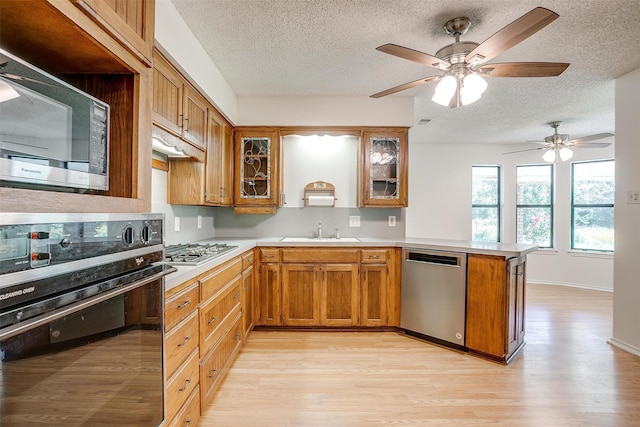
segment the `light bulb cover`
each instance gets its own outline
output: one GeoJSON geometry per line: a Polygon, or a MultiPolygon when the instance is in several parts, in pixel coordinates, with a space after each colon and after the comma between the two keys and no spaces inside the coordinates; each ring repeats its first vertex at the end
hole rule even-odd
{"type": "Polygon", "coordinates": [[[556,154],[555,149],[550,149],[546,151],[543,156],[543,160],[549,163],[551,163],[555,162],[556,158],[556,154]]]}
{"type": "Polygon", "coordinates": [[[479,100],[481,96],[487,88],[487,83],[482,77],[477,74],[473,73],[469,73],[464,77],[462,81],[461,92],[461,101],[463,105],[467,105],[479,100]]]}
{"type": "Polygon", "coordinates": [[[444,106],[449,106],[451,99],[454,95],[456,90],[457,83],[456,78],[450,75],[448,75],[442,78],[436,87],[432,100],[437,103],[444,106]]]}
{"type": "Polygon", "coordinates": [[[573,157],[573,153],[572,150],[567,147],[564,147],[559,150],[559,155],[562,161],[565,161],[570,159],[573,157]]]}

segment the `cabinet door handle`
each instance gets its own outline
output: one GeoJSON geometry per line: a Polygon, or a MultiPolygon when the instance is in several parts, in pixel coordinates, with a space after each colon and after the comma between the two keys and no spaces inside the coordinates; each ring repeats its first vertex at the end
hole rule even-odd
{"type": "Polygon", "coordinates": [[[212,369],[214,370],[211,370],[211,372],[208,376],[208,378],[212,378],[217,374],[217,370],[216,369],[212,369]]]}
{"type": "Polygon", "coordinates": [[[178,347],[182,347],[190,340],[190,336],[187,336],[179,345],[178,343],[178,347]]]}
{"type": "Polygon", "coordinates": [[[179,389],[180,392],[184,392],[189,384],[190,384],[191,380],[190,379],[186,379],[184,386],[179,389]]]}
{"type": "Polygon", "coordinates": [[[233,299],[237,299],[240,295],[240,293],[236,293],[235,295],[234,293],[233,299]]]}
{"type": "Polygon", "coordinates": [[[240,339],[241,335],[239,333],[235,335],[234,339],[237,341],[240,339]]]}
{"type": "Polygon", "coordinates": [[[189,305],[190,304],[190,300],[185,300],[187,301],[183,301],[185,302],[177,306],[177,309],[181,309],[189,305]]]}
{"type": "Polygon", "coordinates": [[[184,131],[187,132],[189,131],[188,126],[188,120],[189,120],[188,118],[184,118],[184,131]]]}
{"type": "Polygon", "coordinates": [[[209,325],[213,323],[217,320],[217,316],[213,316],[208,322],[209,325]]]}

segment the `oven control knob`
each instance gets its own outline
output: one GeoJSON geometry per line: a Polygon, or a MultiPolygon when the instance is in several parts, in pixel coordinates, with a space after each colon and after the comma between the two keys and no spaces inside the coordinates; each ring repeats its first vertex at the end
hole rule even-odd
{"type": "Polygon", "coordinates": [[[133,228],[131,225],[127,225],[129,226],[126,226],[122,233],[122,238],[125,246],[129,246],[133,245],[134,241],[134,237],[135,233],[133,228]]]}
{"type": "Polygon", "coordinates": [[[63,246],[61,247],[66,248],[70,246],[71,245],[71,241],[68,238],[64,237],[60,242],[60,246],[63,246]]]}
{"type": "Polygon", "coordinates": [[[145,224],[142,228],[140,232],[140,238],[142,242],[142,243],[147,244],[151,241],[152,235],[153,233],[150,225],[149,224],[145,224]]]}

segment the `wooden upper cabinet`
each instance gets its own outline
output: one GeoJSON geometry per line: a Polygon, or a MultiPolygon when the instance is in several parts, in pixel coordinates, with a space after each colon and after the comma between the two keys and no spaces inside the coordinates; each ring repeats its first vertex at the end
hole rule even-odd
{"type": "Polygon", "coordinates": [[[233,195],[232,191],[233,181],[233,128],[216,110],[209,110],[208,125],[208,138],[206,154],[206,171],[205,202],[208,205],[223,206],[231,206],[233,203],[233,195]]]}
{"type": "Polygon", "coordinates": [[[359,183],[358,202],[359,207],[408,207],[408,130],[404,129],[391,129],[369,130],[363,132],[359,165],[359,183]]]}
{"type": "Polygon", "coordinates": [[[163,56],[156,54],[154,59],[153,88],[153,118],[154,122],[177,135],[181,135],[182,129],[183,87],[184,83],[180,75],[168,62],[163,56]]]}
{"type": "Polygon", "coordinates": [[[156,51],[154,57],[153,67],[154,71],[153,92],[153,120],[155,124],[202,151],[206,151],[207,135],[207,111],[213,108],[204,97],[190,85],[187,81],[161,53],[156,51]]]}
{"type": "Polygon", "coordinates": [[[235,128],[235,180],[234,201],[236,213],[275,213],[276,207],[280,206],[280,151],[279,130],[272,128],[235,128]]]}
{"type": "Polygon", "coordinates": [[[70,0],[76,5],[101,27],[108,32],[127,49],[150,67],[153,61],[154,28],[155,16],[155,0],[70,0]]]}
{"type": "Polygon", "coordinates": [[[183,138],[194,145],[204,150],[206,149],[207,121],[207,100],[189,85],[185,83],[184,90],[183,117],[183,138]]]}

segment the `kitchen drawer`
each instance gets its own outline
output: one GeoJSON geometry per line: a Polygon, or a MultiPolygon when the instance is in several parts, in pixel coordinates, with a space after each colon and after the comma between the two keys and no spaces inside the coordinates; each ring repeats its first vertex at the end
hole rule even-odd
{"type": "Polygon", "coordinates": [[[200,301],[205,301],[215,294],[242,272],[242,258],[239,256],[213,269],[210,274],[200,280],[200,301]]]}
{"type": "Polygon", "coordinates": [[[242,265],[242,269],[243,271],[253,265],[254,261],[254,255],[253,250],[251,250],[242,255],[242,260],[243,264],[242,265]]]}
{"type": "Polygon", "coordinates": [[[361,263],[387,263],[387,255],[388,249],[367,249],[365,250],[361,250],[361,263]]]}
{"type": "Polygon", "coordinates": [[[199,289],[198,282],[196,281],[178,293],[168,298],[165,302],[165,331],[169,331],[196,310],[199,302],[199,289]]]}
{"type": "Polygon", "coordinates": [[[235,317],[233,322],[221,339],[211,350],[203,360],[200,365],[200,381],[202,389],[201,406],[206,408],[210,403],[216,390],[229,369],[237,353],[242,345],[242,314],[238,313],[235,317]]]}
{"type": "Polygon", "coordinates": [[[198,320],[198,311],[194,312],[165,336],[165,357],[166,377],[170,378],[191,353],[197,348],[199,341],[198,329],[199,325],[198,320]]]}
{"type": "Polygon", "coordinates": [[[359,254],[357,249],[345,249],[337,248],[329,249],[307,248],[287,248],[282,250],[282,262],[286,263],[290,262],[301,263],[359,263],[359,254]]]}
{"type": "Polygon", "coordinates": [[[173,419],[192,392],[198,385],[199,379],[199,365],[198,350],[196,349],[179,369],[169,380],[166,389],[166,395],[167,409],[166,411],[167,419],[173,419]]]}
{"type": "Polygon", "coordinates": [[[195,427],[200,417],[201,410],[200,405],[200,387],[196,386],[182,408],[180,410],[173,420],[168,425],[168,427],[195,427]]]}
{"type": "Polygon", "coordinates": [[[280,261],[280,252],[279,248],[259,248],[260,258],[260,262],[265,263],[276,263],[280,261]]]}
{"type": "Polygon", "coordinates": [[[201,355],[205,355],[215,342],[219,339],[222,332],[223,325],[228,325],[229,317],[235,313],[241,311],[242,295],[241,291],[243,283],[242,276],[238,276],[235,280],[210,299],[202,304],[200,310],[200,351],[201,355]]]}

